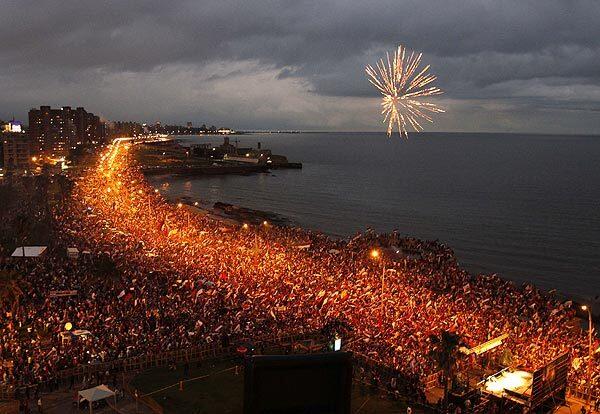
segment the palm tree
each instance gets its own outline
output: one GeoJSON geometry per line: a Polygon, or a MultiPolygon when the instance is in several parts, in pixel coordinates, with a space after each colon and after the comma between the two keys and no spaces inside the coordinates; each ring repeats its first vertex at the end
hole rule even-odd
{"type": "Polygon", "coordinates": [[[459,335],[448,331],[442,331],[439,337],[434,335],[430,336],[430,340],[434,346],[431,355],[444,375],[444,400],[447,400],[448,388],[448,383],[453,377],[458,357],[459,348],[461,344],[461,340],[459,335]]]}
{"type": "Polygon", "coordinates": [[[38,341],[42,344],[46,344],[50,343],[51,340],[53,335],[53,332],[50,326],[44,325],[38,325],[40,326],[36,326],[35,333],[38,341]]]}
{"type": "Polygon", "coordinates": [[[121,274],[116,264],[112,258],[107,254],[101,254],[95,262],[95,271],[93,271],[90,279],[97,283],[112,284],[116,283],[120,278],[121,274]]]}
{"type": "Polygon", "coordinates": [[[8,302],[10,304],[12,313],[14,315],[19,303],[20,298],[23,296],[23,292],[19,285],[19,280],[17,272],[4,269],[0,271],[0,303],[8,302]]]}

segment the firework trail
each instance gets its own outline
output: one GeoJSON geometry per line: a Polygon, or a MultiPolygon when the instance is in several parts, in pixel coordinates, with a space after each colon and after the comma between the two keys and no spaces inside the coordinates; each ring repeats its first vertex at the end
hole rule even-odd
{"type": "Polygon", "coordinates": [[[388,124],[387,133],[390,138],[396,125],[400,136],[408,137],[408,129],[410,125],[416,132],[424,130],[419,121],[425,120],[432,122],[431,114],[445,112],[442,108],[430,102],[424,101],[423,98],[443,94],[442,90],[435,86],[431,85],[438,77],[428,73],[429,65],[419,70],[422,56],[421,52],[417,54],[413,51],[408,52],[406,48],[400,45],[390,58],[390,53],[386,53],[386,60],[380,59],[375,68],[370,65],[366,66],[366,71],[369,82],[375,86],[382,94],[382,114],[384,118],[383,122],[388,124]]]}

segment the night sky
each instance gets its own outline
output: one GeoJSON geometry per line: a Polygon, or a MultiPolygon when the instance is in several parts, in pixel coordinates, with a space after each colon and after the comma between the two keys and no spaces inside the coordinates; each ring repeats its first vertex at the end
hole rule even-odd
{"type": "Polygon", "coordinates": [[[0,119],[15,117],[26,122],[28,108],[45,104],[81,106],[107,119],[147,122],[212,124],[242,129],[269,128],[357,131],[384,130],[379,113],[379,97],[364,76],[364,67],[400,43],[423,52],[446,95],[437,100],[448,112],[437,117],[436,124],[425,128],[432,131],[483,131],[600,134],[600,0],[555,0],[325,1],[254,1],[202,0],[180,1],[82,1],[4,0],[0,5],[0,119]]]}

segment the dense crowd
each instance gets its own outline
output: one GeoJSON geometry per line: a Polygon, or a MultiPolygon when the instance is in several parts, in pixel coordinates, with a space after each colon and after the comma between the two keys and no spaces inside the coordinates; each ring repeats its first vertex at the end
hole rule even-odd
{"type": "MultiPolygon", "coordinates": [[[[432,355],[432,336],[444,331],[456,332],[470,347],[507,333],[505,344],[515,364],[532,370],[568,351],[579,365],[572,380],[585,384],[587,345],[585,334],[567,328],[575,313],[571,306],[529,285],[518,286],[494,275],[471,276],[460,267],[451,249],[438,242],[367,232],[345,240],[331,239],[322,234],[295,228],[268,225],[252,226],[223,222],[188,206],[167,204],[158,190],[149,186],[135,165],[130,165],[128,145],[116,145],[97,165],[76,181],[71,198],[54,212],[55,238],[47,258],[34,261],[4,259],[0,267],[14,269],[22,276],[24,294],[15,310],[4,309],[1,316],[0,379],[4,384],[27,384],[49,380],[57,370],[77,365],[188,347],[194,345],[270,335],[319,330],[332,321],[342,321],[351,334],[347,347],[396,370],[404,377],[418,382],[438,370],[432,355]],[[67,322],[91,332],[92,338],[62,342],[58,336],[67,322]],[[49,297],[49,290],[77,290],[77,296],[49,297]],[[77,261],[64,256],[65,247],[75,247],[83,253],[77,261]],[[378,248],[378,258],[369,254],[378,248]],[[115,263],[113,268],[98,263],[115,263]]],[[[598,360],[593,362],[596,388],[600,382],[598,360]]]]}

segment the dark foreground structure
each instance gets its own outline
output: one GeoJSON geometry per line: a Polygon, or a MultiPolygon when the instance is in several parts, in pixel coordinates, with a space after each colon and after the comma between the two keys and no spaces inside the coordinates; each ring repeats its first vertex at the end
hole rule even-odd
{"type": "Polygon", "coordinates": [[[352,381],[352,354],[344,352],[322,354],[253,356],[246,359],[244,394],[244,414],[284,413],[339,414],[345,414],[350,413],[350,401],[352,381]]]}

